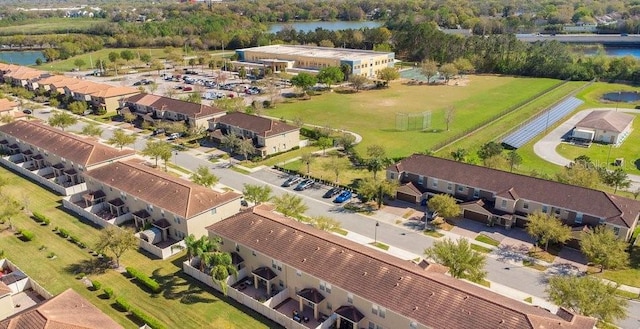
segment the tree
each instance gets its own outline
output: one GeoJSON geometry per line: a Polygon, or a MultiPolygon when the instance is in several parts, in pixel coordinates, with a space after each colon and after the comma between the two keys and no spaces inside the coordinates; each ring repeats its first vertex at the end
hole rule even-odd
{"type": "Polygon", "coordinates": [[[310,172],[310,165],[314,160],[315,158],[313,154],[308,152],[306,152],[301,154],[301,159],[302,163],[306,165],[307,169],[307,176],[310,172]]]}
{"type": "Polygon", "coordinates": [[[318,81],[317,77],[307,73],[303,72],[291,78],[291,84],[294,86],[301,88],[305,93],[318,82],[318,81]]]}
{"type": "Polygon", "coordinates": [[[245,80],[247,76],[247,72],[245,67],[243,66],[242,65],[239,69],[238,74],[239,78],[241,78],[241,82],[244,83],[244,78],[245,80]]]}
{"type": "Polygon", "coordinates": [[[74,60],[74,64],[77,68],[81,70],[84,65],[85,67],[86,63],[82,58],[78,58],[74,60]]]}
{"type": "Polygon", "coordinates": [[[232,132],[222,137],[221,143],[224,147],[228,149],[233,153],[235,153],[241,141],[241,139],[234,133],[232,132]]]}
{"type": "Polygon", "coordinates": [[[127,49],[120,51],[120,57],[126,61],[128,62],[135,58],[135,54],[131,50],[127,49]]]}
{"type": "Polygon", "coordinates": [[[237,152],[242,155],[243,155],[245,162],[248,158],[248,155],[252,155],[256,153],[256,149],[253,143],[253,140],[249,138],[244,138],[240,140],[240,142],[237,147],[237,152]]]}
{"type": "Polygon", "coordinates": [[[154,81],[147,85],[147,88],[151,94],[154,94],[156,92],[158,88],[158,84],[154,81]]]}
{"type": "Polygon", "coordinates": [[[606,283],[595,277],[589,276],[581,276],[581,277],[569,275],[564,276],[559,275],[550,277],[546,292],[549,296],[550,301],[573,312],[586,316],[595,317],[604,322],[611,323],[618,319],[624,319],[627,315],[627,300],[617,296],[618,285],[606,283]]]}
{"type": "Polygon", "coordinates": [[[384,80],[387,87],[390,81],[398,79],[400,76],[399,72],[394,68],[392,67],[387,67],[380,70],[379,70],[377,75],[379,79],[384,80]]]}
{"type": "Polygon", "coordinates": [[[214,282],[216,282],[220,287],[224,295],[226,296],[228,287],[226,281],[228,277],[232,275],[237,278],[238,272],[235,266],[232,262],[232,258],[230,253],[224,252],[214,252],[210,259],[210,263],[211,269],[210,273],[214,282]]]}
{"type": "Polygon", "coordinates": [[[379,171],[391,164],[391,160],[386,157],[386,150],[380,145],[375,144],[367,147],[366,153],[370,157],[367,161],[367,169],[373,173],[373,177],[375,181],[377,174],[378,170],[379,171]]]}
{"type": "Polygon", "coordinates": [[[326,154],[326,149],[334,144],[331,138],[327,137],[320,137],[315,144],[323,150],[323,156],[327,155],[326,154]]]}
{"type": "Polygon", "coordinates": [[[276,196],[271,200],[275,207],[275,210],[283,214],[284,216],[289,217],[299,218],[304,212],[308,210],[308,206],[304,202],[302,197],[293,194],[285,193],[280,196],[276,196]]]}
{"type": "MultiPolygon", "coordinates": [[[[0,222],[4,223],[4,221],[9,221],[9,229],[13,230],[12,218],[19,214],[23,207],[19,202],[9,195],[3,195],[0,199],[0,222]]],[[[2,181],[0,187],[6,185],[6,181],[2,181]]]]}
{"type": "Polygon", "coordinates": [[[272,189],[267,185],[260,185],[244,184],[243,187],[244,187],[243,192],[245,199],[257,205],[270,200],[271,198],[272,189]]]}
{"type": "Polygon", "coordinates": [[[598,169],[591,165],[580,162],[576,162],[566,167],[565,166],[562,172],[556,174],[556,180],[562,183],[580,186],[590,188],[595,188],[601,183],[601,175],[598,171],[598,169]]]}
{"type": "Polygon", "coordinates": [[[450,195],[446,194],[437,194],[429,199],[427,203],[428,208],[433,212],[437,212],[440,217],[448,218],[455,217],[461,214],[461,209],[454,198],[450,195]]]}
{"type": "Polygon", "coordinates": [[[451,63],[446,63],[448,64],[445,64],[440,67],[440,71],[444,77],[446,82],[449,82],[450,78],[458,74],[458,70],[455,65],[451,63]]]}
{"type": "Polygon", "coordinates": [[[583,235],[580,241],[580,246],[582,251],[589,261],[600,266],[600,273],[605,269],[614,269],[626,267],[629,262],[629,255],[626,251],[627,244],[624,240],[618,239],[612,230],[608,229],[603,226],[598,226],[591,231],[583,235]]]}
{"type": "Polygon", "coordinates": [[[49,99],[49,105],[54,108],[57,108],[58,107],[60,103],[57,98],[53,98],[53,97],[49,99]]]}
{"type": "Polygon", "coordinates": [[[495,169],[504,169],[508,168],[509,164],[507,158],[501,155],[495,155],[483,160],[483,163],[485,167],[495,169]]]}
{"type": "Polygon", "coordinates": [[[144,53],[140,55],[140,61],[145,62],[143,63],[148,63],[152,61],[152,56],[148,53],[144,53]]]}
{"type": "Polygon", "coordinates": [[[536,245],[544,244],[544,250],[548,250],[548,246],[549,242],[554,242],[563,243],[571,238],[571,229],[565,225],[555,216],[540,212],[535,212],[527,216],[528,223],[526,229],[527,233],[536,239],[536,245]]]}
{"type": "Polygon", "coordinates": [[[138,247],[138,240],[134,235],[134,231],[130,229],[120,228],[113,226],[108,226],[101,231],[100,236],[95,248],[96,251],[101,252],[108,251],[112,253],[116,259],[116,266],[120,267],[119,260],[124,253],[129,250],[138,247]]]}
{"type": "Polygon", "coordinates": [[[389,181],[385,179],[381,180],[377,180],[374,178],[366,178],[362,180],[358,188],[358,194],[366,200],[376,200],[377,208],[380,209],[382,205],[383,200],[385,196],[394,196],[396,192],[397,188],[397,183],[394,181],[389,181]]]}
{"type": "Polygon", "coordinates": [[[130,135],[126,133],[122,129],[118,129],[113,132],[113,133],[112,137],[107,140],[107,144],[113,145],[117,147],[118,147],[121,151],[124,146],[132,144],[136,141],[136,137],[134,135],[130,135]]]}
{"type": "Polygon", "coordinates": [[[471,244],[467,239],[461,238],[456,241],[447,238],[443,240],[435,242],[432,247],[425,249],[424,254],[425,256],[433,259],[438,263],[448,267],[450,275],[455,278],[461,278],[470,280],[474,282],[480,282],[486,277],[486,272],[483,270],[486,263],[486,257],[478,252],[473,250],[471,244]]]}
{"type": "Polygon", "coordinates": [[[462,148],[459,148],[454,151],[451,152],[451,155],[454,160],[460,162],[465,162],[466,160],[466,156],[468,155],[468,151],[466,149],[462,148]]]}
{"type": "Polygon", "coordinates": [[[103,132],[102,128],[100,128],[100,126],[96,124],[88,124],[82,127],[81,134],[93,137],[101,137],[101,136],[103,132]]]}
{"type": "Polygon", "coordinates": [[[483,144],[479,150],[477,152],[478,157],[483,160],[485,160],[493,156],[499,155],[502,153],[503,149],[502,145],[492,141],[489,142],[484,144],[483,144]]]}
{"type": "Polygon", "coordinates": [[[522,157],[515,151],[517,150],[513,150],[509,152],[508,152],[506,156],[510,166],[510,171],[512,172],[514,167],[516,167],[522,163],[522,157]]]}
{"type": "Polygon", "coordinates": [[[340,222],[330,217],[326,216],[316,216],[311,218],[311,223],[315,228],[326,231],[333,231],[340,228],[341,226],[340,222]]]}
{"type": "Polygon", "coordinates": [[[344,158],[334,155],[329,158],[329,161],[323,164],[323,169],[333,172],[335,176],[335,183],[338,184],[339,182],[339,176],[342,171],[350,166],[348,159],[344,158]]]}
{"type": "Polygon", "coordinates": [[[450,129],[450,126],[453,121],[455,114],[455,107],[451,106],[449,106],[445,111],[444,115],[444,119],[446,126],[447,131],[451,130],[450,129]]]}
{"type": "Polygon", "coordinates": [[[201,165],[197,167],[196,171],[191,174],[190,179],[195,183],[202,186],[209,188],[215,185],[219,180],[219,178],[211,172],[209,168],[201,165]]]}
{"type": "Polygon", "coordinates": [[[183,239],[187,252],[188,260],[191,261],[195,255],[196,254],[196,250],[198,246],[198,241],[193,234],[189,235],[183,239]]]}
{"type": "Polygon", "coordinates": [[[37,59],[36,57],[35,63],[37,66],[41,66],[43,63],[43,62],[42,58],[38,57],[37,59]]]}
{"type": "Polygon", "coordinates": [[[614,195],[619,188],[628,188],[631,184],[631,180],[628,178],[628,174],[621,168],[617,168],[612,171],[605,171],[602,175],[602,179],[605,184],[611,187],[614,187],[614,195]]]}
{"type": "Polygon", "coordinates": [[[154,70],[158,72],[158,75],[161,73],[159,72],[165,68],[163,63],[159,60],[155,59],[157,60],[153,60],[150,65],[151,70],[154,70]]]}
{"type": "Polygon", "coordinates": [[[431,78],[431,77],[435,76],[438,72],[438,65],[435,61],[431,60],[426,60],[421,63],[421,73],[427,78],[427,82],[430,82],[431,78]]]}
{"type": "Polygon", "coordinates": [[[462,57],[460,57],[453,62],[453,64],[457,69],[460,72],[464,74],[465,73],[470,73],[476,70],[474,66],[469,59],[462,57]]]}
{"type": "Polygon", "coordinates": [[[87,110],[88,106],[86,102],[82,101],[76,101],[70,104],[69,103],[68,109],[74,114],[79,115],[83,115],[87,110]]]}
{"type": "Polygon", "coordinates": [[[0,115],[0,122],[5,123],[10,123],[14,121],[15,121],[15,116],[8,114],[2,114],[4,115],[0,115]]]}
{"type": "Polygon", "coordinates": [[[357,91],[356,92],[360,91],[365,84],[366,84],[368,80],[365,76],[361,75],[353,75],[348,80],[353,88],[357,91]]]}
{"type": "Polygon", "coordinates": [[[330,88],[335,83],[344,80],[344,75],[340,68],[336,66],[332,66],[321,69],[317,75],[317,80],[326,85],[330,88]]]}
{"type": "Polygon", "coordinates": [[[54,127],[58,127],[63,131],[68,127],[76,123],[77,123],[77,118],[74,117],[68,113],[64,112],[57,112],[50,117],[48,121],[49,125],[53,126],[54,127]]]}
{"type": "Polygon", "coordinates": [[[350,152],[353,148],[355,145],[356,138],[353,134],[346,132],[344,132],[337,140],[337,144],[342,146],[343,150],[346,152],[350,152]]]}
{"type": "Polygon", "coordinates": [[[164,141],[147,141],[146,147],[141,151],[142,155],[151,157],[155,159],[155,166],[157,167],[158,163],[158,159],[162,159],[165,163],[165,171],[166,169],[166,163],[170,158],[172,154],[172,149],[171,144],[164,141]]]}

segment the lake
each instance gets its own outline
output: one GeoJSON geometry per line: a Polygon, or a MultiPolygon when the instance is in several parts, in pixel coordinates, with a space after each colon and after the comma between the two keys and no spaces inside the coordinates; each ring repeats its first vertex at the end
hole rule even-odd
{"type": "Polygon", "coordinates": [[[36,59],[40,58],[44,63],[45,61],[44,57],[41,51],[4,51],[0,53],[0,62],[10,63],[18,65],[33,65],[36,63],[36,59]]]}
{"type": "Polygon", "coordinates": [[[369,28],[376,28],[382,26],[384,22],[376,21],[315,21],[311,22],[295,22],[279,24],[273,24],[269,26],[268,32],[272,33],[276,33],[282,30],[286,26],[292,26],[294,30],[299,31],[301,30],[305,32],[312,31],[317,28],[321,28],[327,30],[335,31],[335,30],[358,29],[366,27],[369,28]]]}

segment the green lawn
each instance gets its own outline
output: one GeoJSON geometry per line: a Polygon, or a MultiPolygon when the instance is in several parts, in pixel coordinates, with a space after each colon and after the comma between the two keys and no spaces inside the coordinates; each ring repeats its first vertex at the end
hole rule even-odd
{"type": "Polygon", "coordinates": [[[10,232],[4,231],[0,233],[0,249],[5,250],[5,256],[53,294],[59,293],[71,287],[126,328],[135,328],[139,327],[113,307],[113,300],[105,300],[98,297],[101,293],[88,290],[82,283],[75,278],[74,272],[84,272],[89,274],[89,278],[100,281],[104,287],[111,287],[117,296],[121,296],[128,300],[131,304],[163,322],[168,328],[279,328],[259,315],[242,306],[238,306],[211,289],[183,274],[181,270],[181,263],[185,258],[184,253],[168,260],[153,260],[139,252],[131,251],[125,254],[121,261],[123,266],[132,266],[151,276],[162,284],[164,290],[159,294],[155,295],[144,291],[124,276],[112,270],[92,272],[92,257],[86,249],[82,249],[55,234],[52,230],[55,226],[66,229],[90,246],[96,243],[98,230],[84,223],[62,210],[60,197],[0,167],[0,177],[8,179],[9,184],[2,189],[3,193],[13,195],[20,201],[28,200],[28,207],[49,217],[52,222],[50,226],[41,226],[25,215],[16,216],[12,221],[16,227],[28,229],[36,234],[35,241],[23,242],[10,232]],[[49,252],[54,252],[58,258],[51,260],[46,257],[49,252]],[[41,246],[46,246],[45,250],[40,250],[41,246]]]}
{"type": "Polygon", "coordinates": [[[56,17],[54,18],[30,19],[23,24],[17,23],[0,28],[0,35],[10,36],[11,35],[36,34],[55,34],[78,33],[86,31],[93,25],[108,21],[107,19],[97,18],[64,18],[56,17]]]}
{"type": "Polygon", "coordinates": [[[499,246],[500,244],[500,242],[494,239],[483,234],[479,234],[475,239],[477,241],[481,242],[494,246],[499,246]]]}
{"type": "Polygon", "coordinates": [[[601,276],[607,279],[623,284],[636,287],[640,287],[640,247],[634,247],[633,251],[630,256],[630,265],[628,268],[621,270],[606,270],[602,273],[597,275],[601,276]]]}
{"type": "MultiPolygon", "coordinates": [[[[313,177],[329,181],[336,182],[336,177],[335,172],[330,168],[329,164],[332,160],[329,151],[326,156],[316,156],[309,167],[309,175],[313,177]]],[[[368,177],[372,177],[372,173],[364,169],[356,169],[349,165],[350,163],[346,157],[342,157],[337,161],[344,166],[344,169],[340,170],[337,183],[343,185],[348,185],[352,183],[356,180],[368,177]]],[[[298,172],[303,175],[307,175],[307,166],[301,160],[298,160],[287,163],[284,167],[286,169],[298,172]]],[[[384,173],[378,172],[378,177],[384,173]]]]}
{"type": "Polygon", "coordinates": [[[383,244],[385,243],[377,242],[372,242],[368,244],[384,250],[387,251],[389,249],[389,245],[383,244]]]}
{"type": "Polygon", "coordinates": [[[470,76],[467,86],[411,86],[403,85],[398,82],[392,83],[390,88],[385,89],[365,91],[353,94],[326,93],[313,97],[309,100],[290,100],[266,111],[267,115],[274,117],[283,117],[290,120],[300,116],[307,123],[354,131],[363,136],[363,142],[355,148],[360,152],[370,145],[378,144],[386,147],[388,156],[393,157],[405,156],[431,148],[438,143],[491,118],[494,115],[558,83],[558,80],[489,76],[470,76]],[[432,111],[431,129],[427,131],[397,131],[396,126],[396,113],[421,113],[425,111],[432,111]],[[456,110],[449,132],[445,130],[444,113],[451,105],[456,110]]]}
{"type": "Polygon", "coordinates": [[[478,252],[485,253],[491,253],[492,251],[492,249],[472,243],[471,245],[471,249],[478,252]]]}
{"type": "Polygon", "coordinates": [[[624,158],[624,164],[622,167],[628,174],[640,175],[640,144],[636,142],[640,140],[640,119],[636,118],[633,123],[633,130],[624,142],[618,147],[613,147],[609,145],[594,143],[588,148],[567,144],[560,144],[556,149],[559,154],[568,159],[574,159],[581,155],[586,155],[590,157],[593,162],[599,165],[605,166],[609,163],[613,163],[616,158],[624,158]],[[607,159],[609,160],[607,164],[607,159]]]}

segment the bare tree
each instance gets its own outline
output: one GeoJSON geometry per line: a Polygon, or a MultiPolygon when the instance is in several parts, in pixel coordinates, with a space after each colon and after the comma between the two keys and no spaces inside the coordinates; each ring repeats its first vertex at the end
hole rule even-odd
{"type": "Polygon", "coordinates": [[[447,132],[448,131],[450,130],[450,126],[453,121],[455,114],[455,107],[451,106],[449,106],[445,111],[445,117],[444,115],[447,132]]]}

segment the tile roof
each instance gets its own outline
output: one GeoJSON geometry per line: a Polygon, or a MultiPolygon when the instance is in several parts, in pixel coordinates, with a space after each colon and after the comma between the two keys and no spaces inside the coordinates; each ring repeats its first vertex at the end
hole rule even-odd
{"type": "Polygon", "coordinates": [[[124,86],[118,87],[107,85],[103,85],[102,89],[96,92],[91,93],[91,96],[104,98],[108,98],[120,96],[124,96],[134,94],[136,94],[140,92],[138,89],[124,86]]]}
{"type": "Polygon", "coordinates": [[[234,241],[324,281],[426,326],[436,328],[474,328],[478,329],[513,328],[543,328],[547,329],[592,328],[597,320],[575,315],[571,322],[544,310],[497,294],[479,286],[445,275],[439,265],[428,265],[426,269],[412,262],[399,259],[379,251],[271,212],[265,205],[252,208],[207,227],[211,233],[234,241]],[[331,264],[332,271],[327,271],[327,264],[331,264]]]}
{"type": "Polygon", "coordinates": [[[237,127],[253,132],[264,137],[268,137],[292,131],[298,130],[299,128],[279,121],[257,116],[239,112],[232,112],[234,113],[229,113],[221,117],[213,119],[215,123],[221,123],[228,126],[237,127]]]}
{"type": "Polygon", "coordinates": [[[595,129],[617,132],[618,133],[623,132],[626,127],[635,119],[635,115],[633,115],[621,112],[611,111],[593,111],[590,113],[576,124],[575,127],[595,129]]]}
{"type": "Polygon", "coordinates": [[[220,193],[181,178],[175,177],[159,170],[151,168],[143,164],[138,159],[121,162],[115,162],[89,171],[84,174],[89,177],[161,208],[188,219],[204,212],[240,198],[240,194],[231,191],[220,193]]]}
{"type": "Polygon", "coordinates": [[[18,103],[15,102],[5,98],[0,98],[0,112],[9,111],[13,109],[18,106],[18,103]]]}
{"type": "Polygon", "coordinates": [[[29,80],[49,75],[49,73],[44,71],[34,69],[27,67],[20,66],[17,69],[13,69],[9,72],[3,75],[6,77],[10,77],[14,79],[23,80],[29,80]]]}
{"type": "Polygon", "coordinates": [[[135,150],[119,150],[92,140],[77,136],[38,122],[19,120],[0,126],[0,132],[14,137],[24,142],[40,148],[81,165],[86,166],[90,166],[125,157],[134,154],[135,150]]]}
{"type": "Polygon", "coordinates": [[[0,321],[0,328],[13,329],[104,329],[122,329],[123,327],[117,323],[80,295],[71,289],[67,290],[52,298],[44,302],[8,318],[4,320],[0,321]]]}
{"type": "Polygon", "coordinates": [[[387,168],[387,170],[394,172],[406,172],[436,178],[463,185],[478,188],[498,194],[511,199],[520,198],[548,205],[560,207],[605,219],[609,223],[630,228],[634,226],[640,212],[640,202],[608,194],[602,191],[557,182],[503,171],[441,158],[418,154],[414,154],[387,168]]]}
{"type": "Polygon", "coordinates": [[[186,115],[186,116],[194,118],[202,118],[224,113],[222,109],[216,107],[179,100],[161,96],[151,95],[143,93],[126,98],[122,101],[129,103],[138,104],[151,107],[161,111],[169,111],[186,115]]]}
{"type": "Polygon", "coordinates": [[[0,281],[0,297],[3,296],[7,294],[11,294],[12,292],[12,291],[4,282],[0,281]]]}

